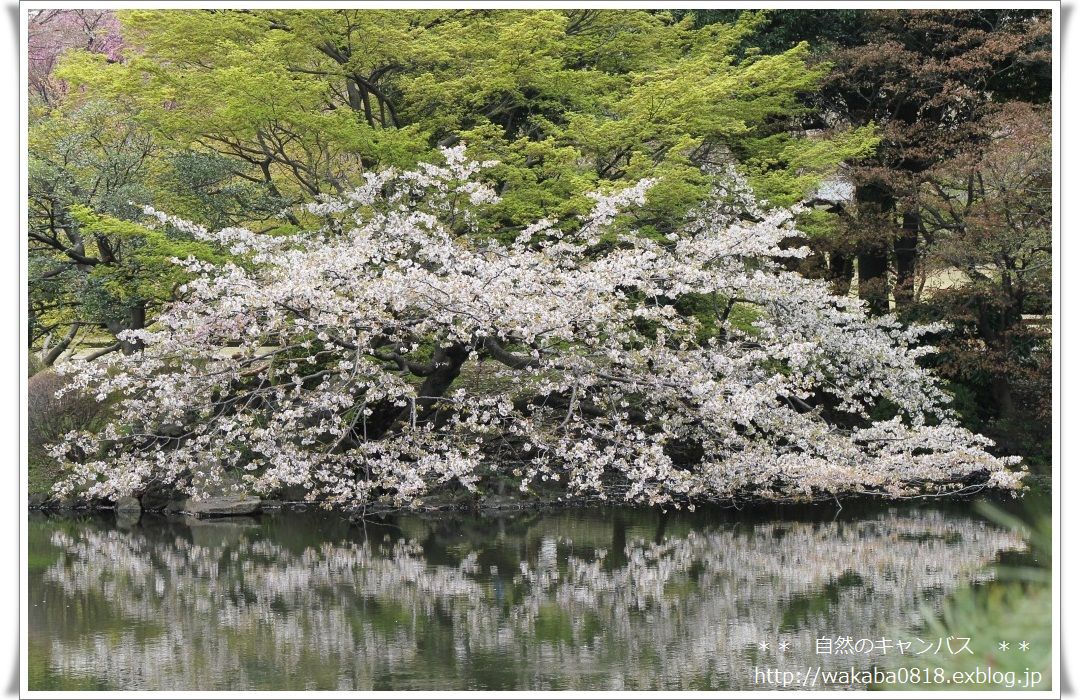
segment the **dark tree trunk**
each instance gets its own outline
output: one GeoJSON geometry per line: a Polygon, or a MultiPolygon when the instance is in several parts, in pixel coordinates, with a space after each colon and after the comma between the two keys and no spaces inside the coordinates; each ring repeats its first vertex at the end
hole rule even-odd
{"type": "Polygon", "coordinates": [[[351,109],[356,112],[363,112],[365,119],[370,127],[374,128],[375,124],[367,92],[354,78],[346,78],[346,86],[349,104],[351,109]]]}
{"type": "MultiPolygon", "coordinates": [[[[858,285],[860,298],[867,302],[871,313],[880,315],[889,312],[889,291],[887,278],[889,258],[888,236],[877,236],[871,235],[868,240],[861,241],[861,247],[857,254],[858,268],[858,285]]],[[[896,203],[895,197],[887,187],[881,183],[872,182],[857,186],[855,197],[860,210],[861,218],[867,223],[877,220],[881,226],[889,226],[896,203]]]]}
{"type": "Polygon", "coordinates": [[[917,260],[918,235],[920,221],[918,212],[912,211],[904,213],[901,233],[895,241],[893,246],[896,263],[896,279],[893,294],[898,310],[909,306],[915,301],[915,283],[917,260]]]}
{"type": "MultiPolygon", "coordinates": [[[[813,245],[809,245],[811,252],[804,258],[792,257],[778,257],[773,259],[786,269],[796,272],[805,277],[813,279],[819,279],[827,277],[829,272],[825,255],[813,245]]],[[[780,241],[780,248],[786,250],[806,246],[808,242],[803,237],[787,237],[780,241]]]]}
{"type": "MultiPolygon", "coordinates": [[[[144,328],[146,323],[146,311],[145,302],[138,302],[129,309],[127,328],[133,330],[139,330],[144,328]]],[[[121,341],[121,350],[125,355],[129,355],[141,349],[143,345],[141,341],[121,341]]]]}
{"type": "MultiPolygon", "coordinates": [[[[979,300],[977,325],[979,336],[991,352],[1006,352],[1010,331],[1023,320],[1019,305],[1012,300],[1002,305],[984,297],[979,300]]],[[[992,378],[989,384],[997,417],[1007,422],[1016,418],[1016,408],[1010,379],[1003,366],[991,367],[992,378]]],[[[1011,292],[1011,286],[1007,282],[1003,285],[1006,293],[1011,292]]]]}
{"type": "Polygon", "coordinates": [[[44,366],[52,366],[56,361],[70,345],[74,339],[81,325],[79,322],[72,322],[67,333],[42,359],[44,366]]]}
{"type": "MultiPolygon", "coordinates": [[[[146,311],[145,302],[140,301],[128,308],[126,319],[110,321],[106,325],[107,329],[115,335],[124,330],[139,330],[144,328],[146,323],[146,311]]],[[[129,355],[142,349],[142,343],[138,341],[124,341],[119,341],[121,350],[125,355],[129,355]]]]}
{"type": "Polygon", "coordinates": [[[444,348],[436,348],[433,359],[436,365],[436,370],[426,377],[418,392],[417,407],[418,420],[425,420],[437,413],[439,400],[446,392],[460,373],[461,368],[469,356],[469,347],[463,344],[457,344],[444,348]]]}
{"type": "Polygon", "coordinates": [[[851,256],[840,252],[835,251],[830,253],[829,258],[828,278],[833,293],[842,296],[847,296],[850,292],[852,279],[854,274],[854,262],[851,256]]]}
{"type": "MultiPolygon", "coordinates": [[[[272,162],[271,158],[267,158],[258,163],[262,172],[264,181],[271,195],[281,200],[285,199],[277,187],[272,178],[271,166],[272,162]]],[[[299,221],[291,211],[286,208],[285,213],[286,219],[293,225],[299,225],[299,221]]]]}
{"type": "MultiPolygon", "coordinates": [[[[435,350],[433,357],[435,368],[425,379],[418,391],[415,408],[417,424],[430,420],[437,423],[439,418],[438,411],[440,400],[460,373],[461,368],[469,355],[469,347],[461,343],[445,347],[440,347],[435,350]]],[[[371,417],[366,421],[365,432],[369,439],[380,439],[401,424],[412,420],[413,406],[399,407],[387,402],[375,408],[371,417]]]]}
{"type": "Polygon", "coordinates": [[[888,260],[887,251],[883,248],[876,248],[863,251],[858,254],[859,297],[868,303],[871,314],[879,315],[886,314],[889,309],[888,287],[887,282],[888,260]]]}
{"type": "Polygon", "coordinates": [[[1004,373],[999,373],[994,376],[991,385],[991,389],[997,412],[998,417],[1005,421],[1012,421],[1016,416],[1016,409],[1010,380],[1004,373]]]}

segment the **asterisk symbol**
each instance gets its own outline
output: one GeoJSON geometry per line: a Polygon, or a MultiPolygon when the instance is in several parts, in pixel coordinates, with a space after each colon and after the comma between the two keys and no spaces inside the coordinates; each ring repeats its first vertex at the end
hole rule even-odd
{"type": "Polygon", "coordinates": [[[788,641],[784,640],[778,643],[778,647],[780,651],[785,651],[790,647],[790,643],[788,641]]]}
{"type": "Polygon", "coordinates": [[[1006,651],[1009,647],[1009,643],[1005,641],[1001,641],[998,646],[1001,651],[1006,651]]]}
{"type": "Polygon", "coordinates": [[[759,645],[760,649],[764,651],[769,649],[769,643],[767,642],[760,642],[759,645]]]}
{"type": "Polygon", "coordinates": [[[1019,650],[1023,651],[1027,651],[1029,648],[1030,644],[1026,640],[1024,641],[1019,642],[1018,646],[1019,650]]]}

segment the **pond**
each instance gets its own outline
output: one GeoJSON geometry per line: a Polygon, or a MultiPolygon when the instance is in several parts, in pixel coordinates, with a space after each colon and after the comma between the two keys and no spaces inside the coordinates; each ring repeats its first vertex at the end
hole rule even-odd
{"type": "Polygon", "coordinates": [[[818,654],[817,640],[828,637],[887,638],[919,622],[923,604],[935,605],[959,586],[990,580],[995,560],[1024,550],[1024,541],[975,515],[969,502],[894,504],[879,503],[810,508],[722,509],[672,513],[638,509],[597,509],[491,515],[396,516],[360,525],[324,512],[277,512],[250,518],[207,520],[147,514],[126,520],[109,514],[61,517],[32,514],[29,525],[29,689],[79,689],[158,690],[364,690],[755,689],[754,668],[846,667],[868,659],[818,654]]]}

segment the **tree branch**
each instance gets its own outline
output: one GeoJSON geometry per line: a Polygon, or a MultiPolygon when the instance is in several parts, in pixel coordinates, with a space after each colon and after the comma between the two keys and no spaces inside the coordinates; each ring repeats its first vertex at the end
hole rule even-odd
{"type": "Polygon", "coordinates": [[[494,337],[486,336],[483,342],[484,347],[493,358],[505,365],[514,369],[522,369],[540,367],[539,360],[534,358],[521,356],[515,354],[503,348],[494,337]]]}

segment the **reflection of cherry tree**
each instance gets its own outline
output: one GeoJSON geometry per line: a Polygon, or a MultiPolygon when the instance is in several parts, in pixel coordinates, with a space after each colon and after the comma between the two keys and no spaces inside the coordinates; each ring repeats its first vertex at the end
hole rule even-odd
{"type": "MultiPolygon", "coordinates": [[[[619,553],[540,530],[540,544],[508,571],[487,563],[479,549],[465,547],[434,565],[416,539],[325,543],[297,552],[247,530],[233,534],[232,541],[207,547],[180,536],[174,541],[154,541],[140,533],[86,528],[71,534],[56,530],[52,542],[66,554],[44,573],[44,585],[67,600],[96,597],[126,623],[119,639],[93,634],[53,639],[49,663],[59,673],[102,679],[111,686],[148,688],[301,687],[312,681],[320,687],[369,688],[392,672],[399,687],[471,687],[470,658],[498,656],[523,687],[683,688],[692,683],[720,687],[745,687],[753,663],[829,663],[831,658],[813,656],[816,635],[888,636],[917,618],[920,600],[990,576],[986,566],[998,553],[1023,547],[1020,538],[975,520],[930,512],[846,522],[776,522],[740,527],[706,527],[653,541],[631,536],[619,553]],[[774,642],[768,652],[753,651],[762,638],[774,642]],[[774,651],[780,638],[792,644],[789,652],[774,651]]],[[[845,667],[853,658],[833,659],[845,667]]]]}

